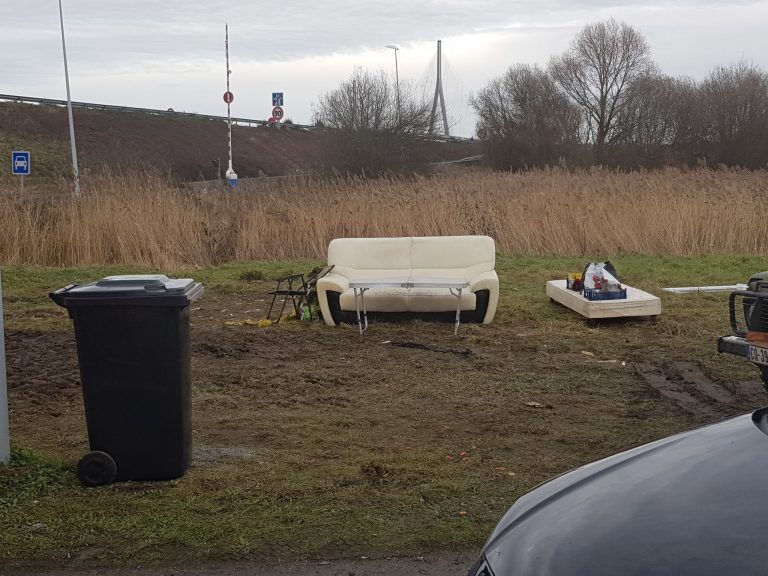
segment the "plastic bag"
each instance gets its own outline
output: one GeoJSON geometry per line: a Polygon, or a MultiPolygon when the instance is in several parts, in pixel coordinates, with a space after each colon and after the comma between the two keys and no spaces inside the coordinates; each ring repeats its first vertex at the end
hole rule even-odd
{"type": "Polygon", "coordinates": [[[583,286],[585,289],[596,290],[602,292],[619,292],[622,288],[615,267],[608,261],[604,262],[590,262],[586,264],[583,275],[583,286]]]}

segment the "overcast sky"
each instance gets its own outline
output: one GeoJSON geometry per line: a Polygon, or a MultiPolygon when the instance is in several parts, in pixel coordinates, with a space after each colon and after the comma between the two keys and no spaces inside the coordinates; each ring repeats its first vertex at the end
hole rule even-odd
{"type": "MultiPolygon", "coordinates": [[[[551,55],[562,52],[584,24],[612,17],[626,21],[646,35],[656,61],[665,73],[702,78],[714,67],[744,59],[768,69],[768,2],[688,0],[629,2],[605,0],[512,1],[496,0],[328,0],[271,2],[171,0],[63,0],[72,96],[74,100],[225,115],[224,21],[230,25],[231,90],[235,93],[232,115],[265,119],[271,114],[271,91],[285,92],[285,116],[299,123],[311,122],[311,106],[321,92],[335,88],[357,66],[394,73],[394,54],[383,45],[399,45],[400,79],[427,83],[437,40],[442,39],[446,62],[445,94],[458,135],[473,135],[474,119],[466,101],[470,94],[517,62],[546,64],[551,55]]],[[[65,99],[57,0],[0,0],[0,93],[65,99]]]]}

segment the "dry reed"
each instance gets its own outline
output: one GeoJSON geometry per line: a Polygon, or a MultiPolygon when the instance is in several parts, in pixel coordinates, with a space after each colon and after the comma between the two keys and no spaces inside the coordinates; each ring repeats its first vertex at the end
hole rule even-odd
{"type": "Polygon", "coordinates": [[[698,170],[620,173],[598,170],[575,172],[554,169],[519,173],[502,173],[477,170],[406,180],[294,180],[235,191],[195,192],[180,189],[162,176],[148,174],[91,176],[87,193],[76,200],[63,193],[52,199],[21,199],[11,185],[0,185],[0,263],[71,266],[98,264],[128,264],[167,269],[213,265],[231,261],[324,258],[329,240],[338,237],[367,237],[466,234],[486,234],[496,238],[498,250],[512,253],[611,256],[626,252],[687,255],[710,254],[768,254],[768,221],[761,210],[768,191],[768,172],[698,170]]]}

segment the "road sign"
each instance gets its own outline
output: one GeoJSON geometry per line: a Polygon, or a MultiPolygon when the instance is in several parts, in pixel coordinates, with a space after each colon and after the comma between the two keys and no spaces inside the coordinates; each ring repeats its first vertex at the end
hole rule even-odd
{"type": "Polygon", "coordinates": [[[277,120],[273,117],[270,117],[268,120],[268,124],[271,125],[272,125],[276,124],[277,120]]]}
{"type": "Polygon", "coordinates": [[[30,175],[31,166],[30,163],[30,151],[12,151],[12,174],[17,175],[26,176],[30,175]]]}
{"type": "Polygon", "coordinates": [[[274,92],[276,93],[272,93],[272,105],[275,106],[283,106],[284,104],[283,93],[281,92],[274,92]]]}
{"type": "Polygon", "coordinates": [[[225,103],[230,104],[234,101],[234,96],[232,92],[228,91],[224,93],[223,98],[225,103]]]}
{"type": "Polygon", "coordinates": [[[275,106],[272,111],[272,117],[276,118],[275,119],[275,120],[280,121],[283,117],[284,113],[283,109],[279,106],[275,106]]]}

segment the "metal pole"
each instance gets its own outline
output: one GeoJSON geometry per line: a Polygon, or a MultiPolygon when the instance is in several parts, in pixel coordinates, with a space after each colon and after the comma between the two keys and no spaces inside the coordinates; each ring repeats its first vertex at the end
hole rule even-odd
{"type": "MultiPolygon", "coordinates": [[[[231,110],[230,102],[227,102],[228,133],[229,159],[227,176],[233,172],[232,145],[232,133],[231,110]]],[[[228,24],[225,24],[225,48],[227,72],[227,92],[230,92],[230,77],[231,71],[229,66],[228,43],[228,24]]]]}
{"type": "Polygon", "coordinates": [[[6,369],[4,334],[3,302],[2,295],[2,275],[0,271],[0,464],[8,464],[10,461],[10,440],[8,410],[8,397],[7,392],[6,369]]]}
{"type": "Polygon", "coordinates": [[[21,194],[23,197],[24,193],[24,175],[22,174],[20,178],[21,182],[21,194]]]}
{"type": "Polygon", "coordinates": [[[398,56],[398,50],[397,47],[394,51],[395,56],[396,74],[396,89],[397,105],[398,125],[401,121],[401,106],[399,84],[398,56]]]}
{"type": "Polygon", "coordinates": [[[80,196],[80,186],[75,137],[69,79],[64,30],[62,4],[61,0],[59,0],[60,18],[62,41],[67,99],[67,105],[69,126],[73,172],[75,188],[75,196],[80,196]]]}
{"type": "Polygon", "coordinates": [[[397,110],[397,114],[398,128],[401,121],[401,105],[400,98],[399,81],[398,58],[397,54],[399,49],[396,45],[386,45],[385,47],[394,50],[396,73],[396,94],[397,110]]]}
{"type": "Polygon", "coordinates": [[[663,291],[677,294],[700,293],[722,292],[739,290],[743,291],[748,289],[748,284],[736,284],[734,285],[704,286],[686,287],[674,287],[662,288],[663,291]]]}

